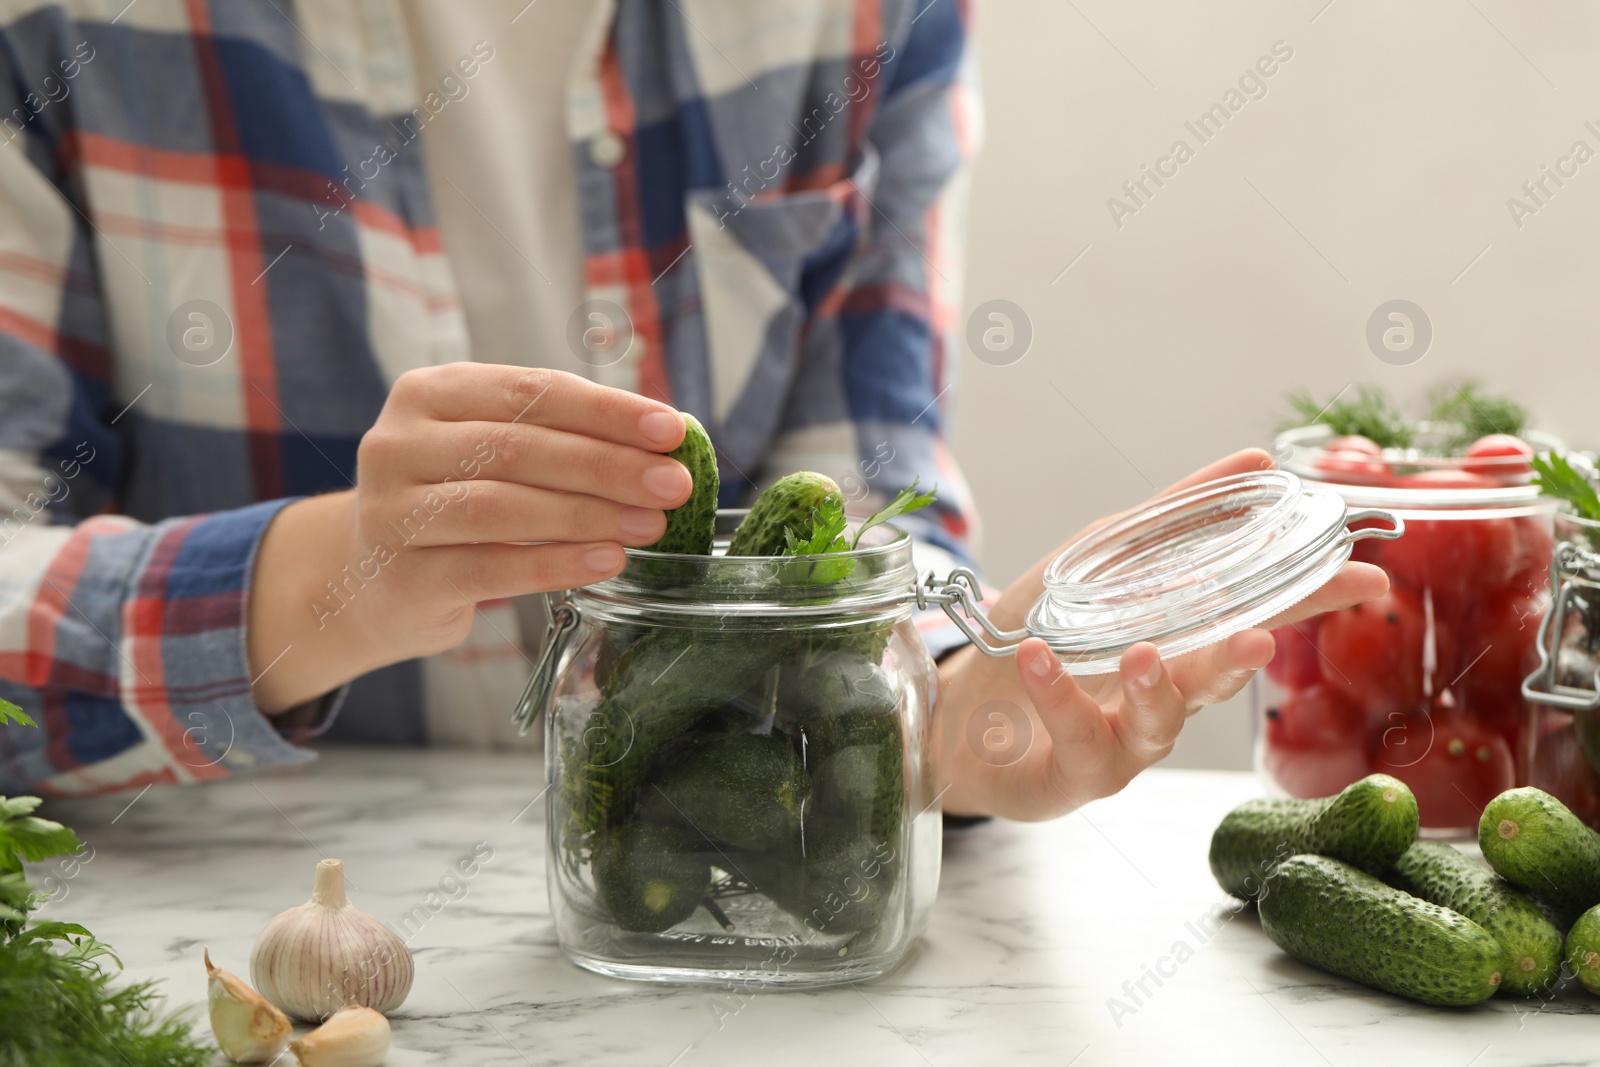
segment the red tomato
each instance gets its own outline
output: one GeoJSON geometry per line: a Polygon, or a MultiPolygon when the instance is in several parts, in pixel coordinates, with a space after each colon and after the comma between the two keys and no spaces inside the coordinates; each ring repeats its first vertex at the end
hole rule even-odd
{"type": "Polygon", "coordinates": [[[1373,764],[1376,771],[1393,775],[1406,783],[1417,797],[1422,826],[1435,828],[1476,828],[1483,809],[1492,798],[1515,784],[1514,764],[1509,744],[1493,727],[1467,712],[1437,709],[1431,712],[1419,711],[1398,717],[1396,724],[1382,735],[1373,764]]]}
{"type": "MultiPolygon", "coordinates": [[[[1399,540],[1383,542],[1379,560],[1394,581],[1419,592],[1431,589],[1437,608],[1446,609],[1475,602],[1481,595],[1507,587],[1521,564],[1516,527],[1507,519],[1407,519],[1405,533],[1399,540]]],[[[1481,477],[1460,472],[1431,472],[1411,478],[1424,478],[1434,474],[1477,480],[1481,477]]],[[[1434,479],[1432,484],[1438,485],[1443,479],[1434,479]]]]}
{"type": "Polygon", "coordinates": [[[1494,434],[1479,439],[1467,449],[1462,469],[1472,473],[1501,478],[1513,477],[1530,473],[1531,467],[1528,461],[1534,456],[1534,449],[1520,438],[1506,434],[1494,434]]]}
{"type": "Polygon", "coordinates": [[[1372,771],[1367,752],[1365,724],[1360,712],[1322,685],[1295,692],[1266,710],[1263,753],[1264,769],[1277,785],[1292,796],[1303,798],[1330,796],[1372,771]]]}
{"type": "Polygon", "coordinates": [[[1274,656],[1266,668],[1267,675],[1275,682],[1291,692],[1307,688],[1322,681],[1316,642],[1316,627],[1309,620],[1279,628],[1273,632],[1276,648],[1274,656]]]}
{"type": "Polygon", "coordinates": [[[1395,483],[1398,487],[1441,490],[1482,489],[1502,488],[1500,483],[1490,477],[1463,469],[1437,469],[1398,477],[1395,483]]]}
{"type": "Polygon", "coordinates": [[[1521,593],[1530,593],[1545,589],[1548,585],[1553,552],[1553,537],[1549,520],[1541,516],[1523,516],[1511,520],[1516,534],[1516,565],[1511,581],[1511,587],[1521,593]]]}
{"type": "Polygon", "coordinates": [[[1436,617],[1433,631],[1435,684],[1428,687],[1425,656],[1428,625],[1422,602],[1416,593],[1398,585],[1378,599],[1327,614],[1318,635],[1319,667],[1326,685],[1371,715],[1384,720],[1390,713],[1407,712],[1422,706],[1427,696],[1438,691],[1437,679],[1454,666],[1456,651],[1454,635],[1436,617]]]}
{"type": "Polygon", "coordinates": [[[1572,809],[1572,813],[1596,829],[1600,829],[1600,778],[1584,756],[1572,727],[1569,723],[1540,736],[1533,758],[1533,766],[1528,775],[1528,784],[1544,791],[1572,809]]]}
{"type": "Polygon", "coordinates": [[[1368,438],[1358,435],[1347,435],[1334,438],[1324,445],[1314,464],[1316,470],[1332,476],[1335,481],[1354,480],[1363,484],[1387,481],[1390,473],[1389,465],[1384,461],[1381,447],[1368,438]]]}
{"type": "Polygon", "coordinates": [[[1463,621],[1459,674],[1443,680],[1455,690],[1458,706],[1497,721],[1502,728],[1514,730],[1522,707],[1521,682],[1537,663],[1535,641],[1546,601],[1541,595],[1525,595],[1511,590],[1480,601],[1463,621]]]}

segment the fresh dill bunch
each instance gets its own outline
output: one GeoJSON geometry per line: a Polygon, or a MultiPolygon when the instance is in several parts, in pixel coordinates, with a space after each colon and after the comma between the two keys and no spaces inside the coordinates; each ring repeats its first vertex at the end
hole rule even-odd
{"type": "Polygon", "coordinates": [[[1429,421],[1457,428],[1445,442],[1444,447],[1452,454],[1462,451],[1480,438],[1494,434],[1520,435],[1526,427],[1529,415],[1526,408],[1505,396],[1484,392],[1476,382],[1466,382],[1457,387],[1445,389],[1434,394],[1429,421]]]}
{"type": "Polygon", "coordinates": [[[1414,433],[1411,423],[1382,389],[1374,386],[1360,386],[1351,398],[1342,393],[1329,402],[1319,402],[1306,391],[1295,392],[1286,399],[1298,417],[1290,420],[1282,429],[1315,424],[1328,425],[1337,436],[1360,435],[1385,448],[1405,448],[1411,445],[1414,433]]]}

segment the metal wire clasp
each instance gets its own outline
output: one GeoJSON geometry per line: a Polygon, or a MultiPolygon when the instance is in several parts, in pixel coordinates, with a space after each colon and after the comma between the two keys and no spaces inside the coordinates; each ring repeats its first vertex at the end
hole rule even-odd
{"type": "Polygon", "coordinates": [[[553,605],[550,593],[540,594],[544,604],[548,621],[539,658],[515,709],[511,721],[518,729],[519,737],[526,734],[548,701],[557,677],[557,668],[564,650],[567,636],[581,620],[581,612],[569,599],[553,605]]]}
{"type": "Polygon", "coordinates": [[[943,580],[930,570],[915,588],[915,603],[920,610],[938,604],[956,625],[983,654],[996,658],[1014,655],[1018,644],[1030,635],[1027,630],[1003,631],[997,628],[978,605],[982,598],[981,582],[970,568],[956,567],[943,580]]]}
{"type": "Polygon", "coordinates": [[[1566,632],[1569,613],[1576,611],[1582,616],[1586,609],[1600,602],[1600,583],[1588,577],[1587,572],[1600,570],[1600,557],[1577,544],[1564,541],[1557,546],[1551,566],[1552,601],[1541,622],[1536,641],[1540,664],[1523,682],[1522,693],[1529,701],[1569,710],[1588,710],[1600,707],[1600,667],[1595,670],[1592,687],[1578,687],[1562,684],[1559,678],[1561,643],[1566,632]]]}

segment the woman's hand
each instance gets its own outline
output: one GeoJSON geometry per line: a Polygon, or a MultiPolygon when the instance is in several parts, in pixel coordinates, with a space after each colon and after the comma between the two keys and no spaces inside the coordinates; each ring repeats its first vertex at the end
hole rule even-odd
{"type": "Polygon", "coordinates": [[[679,445],[685,432],[682,417],[667,405],[561,372],[462,362],[409,372],[398,378],[383,411],[358,448],[358,488],[291,504],[278,515],[263,537],[251,586],[248,643],[257,705],[270,714],[313,698],[380,666],[449,649],[466,637],[479,602],[588,584],[616,575],[625,563],[621,546],[648,546],[664,533],[666,512],[688,499],[692,480],[684,466],[661,454],[679,445]]]}
{"type": "MultiPolygon", "coordinates": [[[[1318,592],[1274,620],[1163,664],[1153,644],[1135,644],[1122,655],[1119,674],[1073,679],[1040,638],[1024,640],[1014,658],[988,658],[970,646],[955,653],[940,666],[939,748],[944,810],[960,814],[988,814],[1023,820],[1049,819],[1122,789],[1134,776],[1169,753],[1188,715],[1235,695],[1274,654],[1271,628],[1383,595],[1389,583],[1379,567],[1350,562],[1318,592]],[[1018,720],[991,724],[1027,740],[1025,751],[990,753],[968,740],[991,726],[969,730],[971,718],[980,712],[1018,720]]],[[[1000,629],[1020,629],[1029,606],[1043,593],[1043,574],[1054,552],[1011,585],[988,612],[1000,629]]],[[[1269,454],[1246,449],[1200,470],[1165,490],[1163,496],[1212,479],[1274,466],[1269,454]]]]}

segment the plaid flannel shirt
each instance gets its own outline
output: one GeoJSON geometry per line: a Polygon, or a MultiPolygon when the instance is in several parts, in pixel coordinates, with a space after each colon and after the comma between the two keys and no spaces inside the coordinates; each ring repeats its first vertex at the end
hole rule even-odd
{"type": "MultiPolygon", "coordinates": [[[[0,33],[0,694],[29,710],[42,728],[0,727],[0,790],[78,793],[200,779],[312,757],[291,730],[255,709],[243,633],[252,562],[263,529],[289,499],[351,486],[358,443],[404,370],[468,357],[460,309],[430,208],[417,136],[450,99],[415,89],[402,20],[384,0],[2,0],[0,33]]],[[[940,438],[952,377],[961,173],[977,133],[964,0],[603,0],[567,86],[568,123],[582,214],[587,297],[620,307],[635,336],[625,359],[606,366],[570,365],[601,383],[651,393],[701,417],[720,445],[727,505],[794,468],[829,471],[866,504],[918,478],[940,484],[940,505],[910,522],[921,544],[964,561],[975,530],[967,491],[940,438]]],[[[402,741],[461,740],[427,728],[426,701],[489,701],[508,712],[528,668],[511,604],[484,604],[469,642],[450,653],[377,671],[351,685],[333,732],[402,741]]]]}

